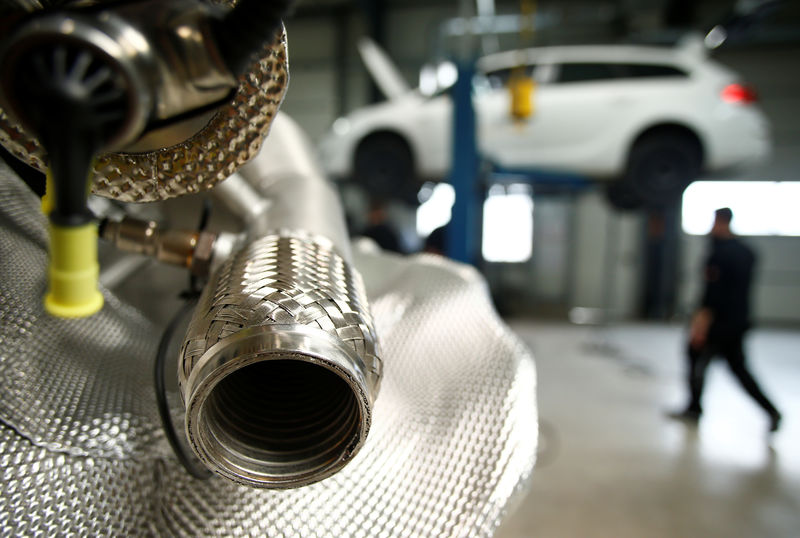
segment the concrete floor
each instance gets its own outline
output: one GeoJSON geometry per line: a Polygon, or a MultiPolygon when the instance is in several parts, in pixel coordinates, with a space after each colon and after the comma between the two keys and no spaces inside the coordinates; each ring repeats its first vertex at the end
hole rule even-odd
{"type": "Polygon", "coordinates": [[[590,327],[511,320],[510,325],[533,350],[539,373],[540,451],[530,490],[498,531],[497,538],[542,537],[800,537],[800,331],[760,329],[752,332],[747,345],[751,369],[763,388],[785,415],[780,432],[768,436],[766,415],[746,395],[720,361],[710,367],[704,400],[705,415],[697,428],[665,417],[665,412],[680,408],[684,401],[683,329],[677,326],[641,325],[590,327]]]}

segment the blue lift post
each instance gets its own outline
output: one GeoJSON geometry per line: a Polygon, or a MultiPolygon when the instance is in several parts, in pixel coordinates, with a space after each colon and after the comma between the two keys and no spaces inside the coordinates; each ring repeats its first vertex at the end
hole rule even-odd
{"type": "Polygon", "coordinates": [[[481,213],[483,189],[480,184],[480,159],[478,153],[476,137],[476,120],[472,97],[472,82],[474,74],[474,65],[472,61],[462,59],[457,62],[458,77],[452,91],[453,110],[452,163],[450,182],[455,192],[455,200],[452,210],[452,218],[446,229],[446,255],[455,260],[472,264],[477,263],[478,247],[481,230],[481,213]]]}
{"type": "MultiPolygon", "coordinates": [[[[472,96],[472,82],[474,74],[474,63],[467,61],[458,61],[458,78],[452,90],[453,112],[452,124],[453,128],[452,166],[450,180],[455,192],[455,201],[452,211],[452,218],[446,229],[445,240],[445,252],[451,259],[475,265],[479,264],[479,250],[482,227],[482,205],[486,195],[482,172],[483,160],[477,148],[476,129],[476,118],[472,96]]],[[[576,191],[591,187],[592,183],[587,178],[574,174],[533,169],[507,169],[492,163],[487,168],[490,183],[520,183],[576,191]]]]}

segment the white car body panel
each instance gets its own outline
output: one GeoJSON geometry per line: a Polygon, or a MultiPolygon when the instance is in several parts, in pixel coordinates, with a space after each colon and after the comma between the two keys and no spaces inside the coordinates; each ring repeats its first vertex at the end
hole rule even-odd
{"type": "MultiPolygon", "coordinates": [[[[723,87],[738,80],[736,74],[693,50],[619,46],[534,48],[483,57],[477,64],[480,73],[517,66],[523,53],[527,63],[538,65],[533,76],[541,81],[534,92],[534,115],[523,122],[514,122],[510,115],[510,95],[506,88],[481,88],[473,98],[477,119],[479,149],[484,157],[506,168],[557,171],[603,179],[618,177],[623,173],[632,144],[641,133],[654,125],[673,124],[685,126],[697,134],[704,149],[704,169],[713,170],[763,158],[770,149],[768,122],[758,106],[726,103],[719,97],[723,87]],[[551,83],[560,62],[640,63],[672,66],[689,73],[689,77],[630,78],[570,83],[551,83]]],[[[418,176],[426,178],[444,179],[450,169],[452,132],[452,104],[448,96],[424,97],[419,92],[411,91],[385,102],[359,109],[337,123],[321,144],[321,159],[326,171],[334,176],[347,177],[352,173],[353,159],[358,143],[371,132],[388,131],[401,135],[410,144],[418,176]]]]}

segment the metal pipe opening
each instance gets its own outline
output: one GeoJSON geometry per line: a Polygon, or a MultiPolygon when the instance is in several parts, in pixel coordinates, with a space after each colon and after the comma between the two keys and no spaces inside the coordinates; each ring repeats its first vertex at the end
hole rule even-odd
{"type": "Polygon", "coordinates": [[[201,428],[207,432],[206,446],[212,451],[218,451],[218,461],[239,476],[259,478],[274,487],[281,482],[296,482],[299,477],[311,477],[347,458],[360,441],[361,414],[357,398],[347,382],[333,371],[321,365],[301,360],[279,359],[257,362],[235,371],[220,381],[210,392],[200,412],[201,428]]]}
{"type": "Polygon", "coordinates": [[[376,381],[352,346],[322,329],[294,324],[284,325],[251,326],[225,338],[210,347],[196,360],[186,381],[186,434],[192,449],[208,468],[227,478],[249,486],[269,488],[289,488],[307,485],[332,475],[350,461],[363,445],[370,428],[372,407],[376,390],[376,381]]]}

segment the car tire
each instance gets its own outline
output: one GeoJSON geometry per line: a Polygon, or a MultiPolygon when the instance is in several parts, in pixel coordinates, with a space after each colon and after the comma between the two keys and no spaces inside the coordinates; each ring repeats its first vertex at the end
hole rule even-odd
{"type": "Polygon", "coordinates": [[[417,195],[420,185],[415,173],[411,151],[406,141],[398,135],[387,133],[381,133],[368,136],[359,144],[355,154],[353,178],[356,184],[362,187],[371,197],[386,200],[401,200],[407,203],[418,204],[417,195]]]}
{"type": "Polygon", "coordinates": [[[605,188],[605,195],[608,202],[614,209],[622,211],[631,211],[641,209],[644,205],[642,198],[629,182],[624,180],[619,180],[609,183],[605,188]]]}
{"type": "Polygon", "coordinates": [[[624,181],[636,193],[645,207],[665,207],[678,202],[685,188],[698,176],[701,165],[701,149],[699,143],[689,135],[681,133],[654,133],[645,136],[636,142],[631,151],[624,181]]]}

